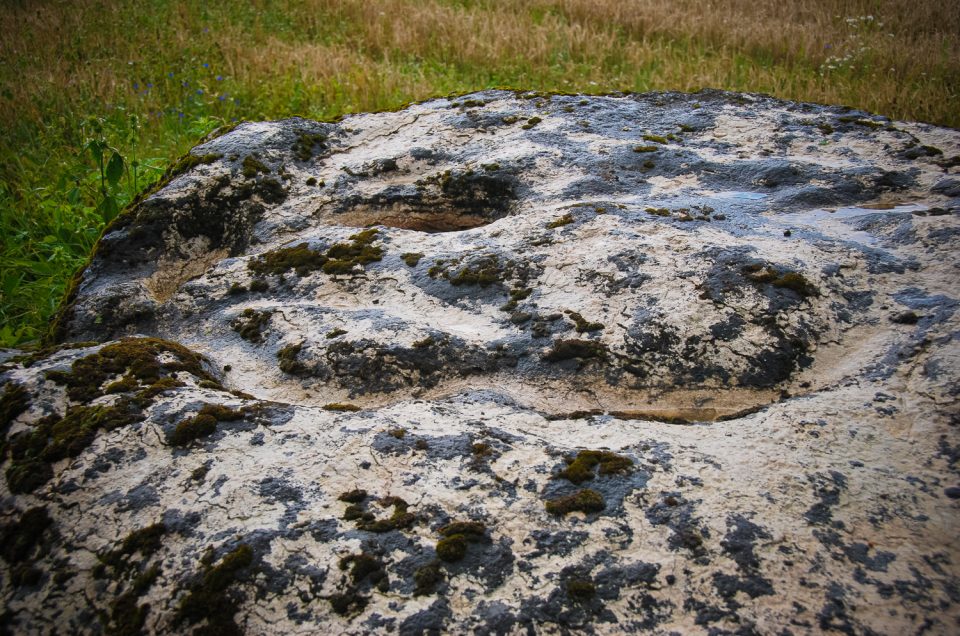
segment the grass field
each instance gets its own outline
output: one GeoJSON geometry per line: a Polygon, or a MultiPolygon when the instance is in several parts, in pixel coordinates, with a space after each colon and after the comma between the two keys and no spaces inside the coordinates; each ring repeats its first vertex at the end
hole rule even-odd
{"type": "Polygon", "coordinates": [[[775,0],[250,0],[246,2],[45,0],[6,1],[0,21],[0,347],[26,344],[41,337],[68,280],[84,261],[106,221],[208,131],[237,119],[278,118],[294,114],[325,119],[349,112],[384,109],[429,96],[500,86],[570,92],[724,89],[763,92],[790,99],[845,104],[891,116],[960,127],[960,6],[955,0],[775,0]]]}

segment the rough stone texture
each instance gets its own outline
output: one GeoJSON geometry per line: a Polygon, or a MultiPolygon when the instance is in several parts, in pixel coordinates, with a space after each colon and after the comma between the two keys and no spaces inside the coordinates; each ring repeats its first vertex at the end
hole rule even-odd
{"type": "Polygon", "coordinates": [[[841,109],[719,92],[592,97],[486,92],[323,124],[300,119],[246,124],[198,146],[163,187],[125,213],[106,233],[55,328],[60,349],[4,359],[0,416],[3,438],[1,628],[18,633],[181,632],[205,627],[222,633],[515,632],[792,633],[955,633],[960,627],[958,336],[959,132],[841,109]]]}

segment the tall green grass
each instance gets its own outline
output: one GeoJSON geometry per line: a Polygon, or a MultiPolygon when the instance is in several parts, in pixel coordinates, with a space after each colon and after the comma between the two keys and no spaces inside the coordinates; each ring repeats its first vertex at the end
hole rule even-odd
{"type": "Polygon", "coordinates": [[[957,100],[960,83],[960,19],[948,4],[926,0],[727,0],[272,0],[211,3],[198,0],[135,2],[128,0],[24,0],[5,3],[0,26],[0,347],[35,342],[44,332],[69,279],[84,262],[105,223],[207,132],[229,122],[301,115],[324,120],[348,112],[393,108],[413,99],[498,86],[591,93],[711,87],[771,93],[785,98],[844,103],[897,117],[960,126],[957,100]]]}

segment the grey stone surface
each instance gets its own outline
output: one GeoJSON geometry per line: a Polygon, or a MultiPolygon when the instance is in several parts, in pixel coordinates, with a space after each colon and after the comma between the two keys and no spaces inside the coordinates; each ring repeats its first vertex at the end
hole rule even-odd
{"type": "Polygon", "coordinates": [[[1,628],[18,633],[182,632],[199,629],[256,633],[476,632],[481,633],[953,633],[960,627],[958,333],[958,132],[844,109],[717,92],[586,97],[490,91],[322,124],[301,119],[243,124],[196,147],[168,181],[121,216],[105,234],[55,328],[60,348],[30,355],[2,356],[1,628]]]}

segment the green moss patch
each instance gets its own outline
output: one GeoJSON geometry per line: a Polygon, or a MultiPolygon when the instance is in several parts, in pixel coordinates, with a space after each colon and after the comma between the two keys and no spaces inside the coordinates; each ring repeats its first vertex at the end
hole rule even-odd
{"type": "Polygon", "coordinates": [[[295,270],[298,276],[305,276],[314,271],[321,269],[328,259],[321,253],[311,249],[307,243],[302,243],[292,247],[279,249],[267,252],[248,263],[248,269],[260,275],[276,275],[285,273],[291,269],[295,270]]]}
{"type": "Polygon", "coordinates": [[[418,568],[414,573],[414,581],[415,585],[414,592],[414,596],[421,596],[433,593],[437,587],[445,578],[440,562],[434,560],[418,568]]]}
{"type": "Polygon", "coordinates": [[[63,459],[78,456],[91,444],[100,430],[112,430],[145,419],[135,400],[123,399],[111,406],[78,406],[69,408],[64,417],[48,416],[36,422],[31,430],[21,432],[9,439],[6,450],[12,461],[6,472],[6,480],[12,493],[31,493],[53,477],[52,464],[63,459]]]}
{"type": "Polygon", "coordinates": [[[188,153],[175,162],[168,170],[168,174],[172,177],[181,175],[200,165],[206,165],[214,163],[224,156],[220,153],[210,153],[198,156],[188,153]]]}
{"type": "Polygon", "coordinates": [[[574,456],[565,458],[567,465],[564,469],[553,475],[553,479],[565,479],[577,485],[585,481],[594,479],[596,474],[607,475],[627,472],[634,463],[630,458],[609,451],[581,450],[574,456]]]}
{"type": "Polygon", "coordinates": [[[237,601],[228,594],[228,590],[253,563],[253,551],[249,546],[242,544],[224,556],[218,565],[206,568],[202,575],[190,588],[188,593],[180,603],[175,616],[175,623],[179,625],[185,622],[192,625],[206,620],[206,633],[215,634],[240,634],[240,629],[233,620],[238,608],[237,601]]]}
{"type": "Polygon", "coordinates": [[[248,155],[243,159],[241,167],[243,176],[247,178],[255,178],[259,173],[268,174],[272,171],[263,162],[253,155],[248,155]]]}
{"type": "Polygon", "coordinates": [[[596,585],[590,580],[576,578],[567,580],[565,586],[567,596],[572,600],[576,602],[586,602],[594,598],[596,594],[596,585]]]}
{"type": "Polygon", "coordinates": [[[304,131],[300,131],[295,142],[291,148],[299,161],[309,161],[313,156],[314,148],[319,147],[322,151],[326,146],[327,136],[321,133],[309,133],[304,131]]]}
{"type": "Polygon", "coordinates": [[[234,410],[217,404],[205,404],[197,415],[180,422],[169,436],[167,441],[174,446],[185,446],[200,438],[208,436],[216,431],[217,423],[221,421],[234,421],[244,419],[245,415],[242,411],[234,410]]]}
{"type": "Polygon", "coordinates": [[[367,553],[344,556],[339,562],[339,568],[344,571],[349,568],[352,584],[357,585],[366,582],[378,586],[384,593],[388,589],[388,577],[383,563],[377,558],[367,553]]]}
{"type": "Polygon", "coordinates": [[[367,264],[381,260],[385,252],[382,247],[372,245],[380,232],[375,228],[369,228],[349,237],[351,243],[337,243],[330,247],[326,254],[328,260],[322,267],[324,272],[331,275],[351,273],[357,267],[361,267],[367,264]]]}
{"type": "Polygon", "coordinates": [[[0,557],[9,564],[13,565],[34,560],[38,555],[38,551],[41,547],[45,532],[53,525],[53,521],[48,514],[45,507],[33,507],[24,512],[17,521],[0,526],[0,557]]]}
{"type": "Polygon", "coordinates": [[[546,225],[547,229],[553,229],[561,227],[567,225],[572,224],[574,221],[572,214],[568,213],[551,222],[546,225]]]}
{"type": "Polygon", "coordinates": [[[772,266],[753,263],[742,268],[742,271],[748,280],[760,284],[769,284],[775,287],[789,289],[795,292],[803,298],[819,295],[819,290],[800,273],[788,270],[781,270],[772,266]]]}
{"type": "Polygon", "coordinates": [[[584,318],[580,313],[568,310],[564,312],[575,325],[576,331],[580,333],[600,331],[604,329],[604,325],[602,323],[589,321],[584,318]]]}
{"type": "Polygon", "coordinates": [[[549,513],[562,516],[572,512],[594,513],[603,511],[605,508],[605,503],[602,496],[597,492],[591,489],[582,489],[570,495],[549,500],[545,502],[546,509],[549,513]]]}
{"type": "Polygon", "coordinates": [[[354,412],[362,410],[359,406],[353,404],[345,403],[330,403],[323,405],[323,409],[328,411],[343,412],[354,412]]]}
{"type": "Polygon", "coordinates": [[[448,264],[442,259],[435,262],[428,272],[431,277],[445,277],[453,286],[474,285],[486,287],[494,283],[501,282],[505,276],[505,272],[496,254],[486,254],[462,266],[458,263],[448,264]]]}
{"type": "Polygon", "coordinates": [[[115,573],[127,572],[138,566],[138,561],[130,558],[139,553],[142,561],[149,558],[161,548],[163,538],[168,530],[163,523],[157,523],[131,532],[121,543],[120,547],[97,556],[103,566],[112,568],[115,573]]]}
{"type": "Polygon", "coordinates": [[[437,556],[442,560],[448,562],[455,562],[461,560],[466,556],[469,544],[478,542],[484,539],[487,527],[481,522],[469,521],[467,522],[454,522],[443,527],[437,531],[444,537],[438,541],[436,547],[437,556]]]}
{"type": "Polygon", "coordinates": [[[74,361],[69,372],[47,371],[46,378],[67,387],[67,394],[70,399],[79,402],[88,402],[104,395],[105,391],[101,388],[106,381],[119,375],[126,375],[137,382],[137,386],[148,389],[172,373],[187,372],[202,380],[217,381],[202,367],[205,360],[202,356],[177,343],[155,338],[129,338],[103,347],[96,353],[74,361]],[[161,361],[157,358],[165,354],[174,359],[161,361]]]}
{"type": "Polygon", "coordinates": [[[605,359],[608,353],[606,346],[599,342],[590,340],[566,339],[556,339],[551,349],[546,353],[542,355],[542,359],[551,362],[557,362],[572,359],[588,360],[589,359],[605,359]]]}
{"type": "Polygon", "coordinates": [[[659,144],[668,144],[668,138],[663,136],[651,134],[644,134],[642,138],[647,141],[659,144]]]}
{"type": "Polygon", "coordinates": [[[13,382],[8,382],[4,388],[4,392],[0,398],[0,435],[5,435],[11,423],[21,414],[29,408],[30,400],[30,394],[23,385],[13,382]]]}
{"type": "Polygon", "coordinates": [[[393,507],[393,512],[389,517],[378,519],[368,508],[368,502],[366,498],[347,506],[343,516],[343,520],[354,521],[358,529],[376,533],[383,533],[408,528],[414,524],[416,517],[408,511],[409,505],[400,497],[387,496],[380,499],[378,503],[385,508],[393,507]]]}
{"type": "Polygon", "coordinates": [[[522,129],[527,130],[531,129],[543,121],[540,117],[535,116],[528,119],[526,123],[521,126],[522,129]]]}
{"type": "Polygon", "coordinates": [[[651,145],[641,145],[633,147],[633,151],[637,153],[644,153],[655,152],[661,149],[657,146],[651,145]]]}
{"type": "Polygon", "coordinates": [[[272,311],[260,311],[248,308],[242,312],[240,316],[231,321],[231,328],[239,334],[241,338],[252,343],[258,344],[263,342],[263,332],[269,324],[273,313],[272,311]]]}
{"type": "Polygon", "coordinates": [[[411,267],[415,267],[423,257],[424,253],[412,252],[401,254],[401,258],[407,266],[411,267]]]}
{"type": "Polygon", "coordinates": [[[354,504],[363,502],[368,496],[367,491],[362,489],[355,489],[341,494],[337,500],[354,504]]]}
{"type": "Polygon", "coordinates": [[[314,271],[320,270],[329,275],[345,274],[353,272],[356,267],[382,260],[385,251],[382,247],[373,245],[380,231],[375,228],[370,228],[350,236],[350,243],[335,243],[324,253],[310,249],[308,243],[302,243],[292,247],[270,251],[249,262],[247,267],[253,272],[263,275],[281,275],[294,268],[298,276],[305,276],[314,271]]]}

